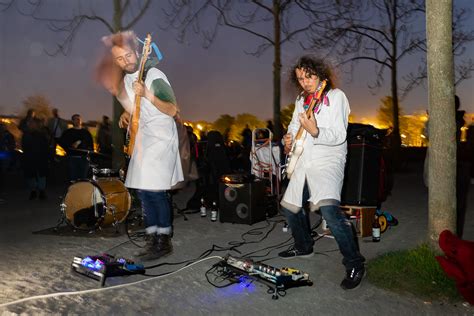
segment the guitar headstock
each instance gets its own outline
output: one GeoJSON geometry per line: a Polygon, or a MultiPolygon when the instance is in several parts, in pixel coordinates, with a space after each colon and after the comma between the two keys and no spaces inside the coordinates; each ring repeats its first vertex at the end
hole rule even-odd
{"type": "Polygon", "coordinates": [[[315,93],[315,98],[319,99],[322,94],[323,93],[325,88],[327,84],[327,80],[322,80],[324,81],[321,81],[319,86],[315,93]]]}
{"type": "Polygon", "coordinates": [[[146,60],[148,57],[151,51],[151,35],[148,33],[143,44],[142,55],[142,60],[146,60]]]}

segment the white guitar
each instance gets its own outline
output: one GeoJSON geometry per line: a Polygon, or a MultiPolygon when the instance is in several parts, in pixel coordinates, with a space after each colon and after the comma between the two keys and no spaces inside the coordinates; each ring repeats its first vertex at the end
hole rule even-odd
{"type": "MultiPolygon", "coordinates": [[[[302,137],[305,131],[303,127],[300,126],[293,142],[292,147],[290,152],[287,156],[286,163],[286,175],[289,180],[295,169],[296,164],[303,151],[304,138],[302,137]]],[[[310,104],[308,108],[305,113],[309,119],[312,113],[315,107],[320,101],[321,96],[326,86],[327,82],[328,81],[324,80],[315,94],[313,94],[310,104]]]]}

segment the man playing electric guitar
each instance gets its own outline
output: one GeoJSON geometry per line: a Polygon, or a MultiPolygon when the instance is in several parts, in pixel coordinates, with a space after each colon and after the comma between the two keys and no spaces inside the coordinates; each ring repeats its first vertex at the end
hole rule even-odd
{"type": "Polygon", "coordinates": [[[295,108],[292,119],[288,127],[288,133],[284,136],[285,152],[289,153],[300,126],[305,130],[301,139],[303,152],[297,161],[281,203],[295,242],[291,248],[278,254],[281,258],[307,257],[313,255],[313,241],[307,217],[302,206],[306,201],[310,202],[312,212],[319,209],[336,240],[343,257],[343,263],[346,269],[346,275],[341,284],[342,289],[351,289],[357,287],[361,281],[365,272],[364,263],[365,259],[359,252],[359,248],[350,223],[340,208],[340,198],[344,175],[344,170],[347,150],[346,133],[350,110],[348,101],[345,95],[341,90],[334,88],[329,67],[322,60],[307,56],[303,56],[294,66],[291,73],[291,80],[301,91],[295,103],[295,108]],[[318,103],[308,115],[305,111],[310,104],[314,97],[318,95],[318,89],[322,89],[318,103]],[[324,88],[323,80],[327,84],[324,88]]]}
{"type": "Polygon", "coordinates": [[[178,135],[174,117],[178,111],[176,100],[173,91],[165,74],[155,67],[145,67],[146,74],[142,82],[138,80],[139,66],[136,35],[132,32],[122,32],[104,38],[104,42],[110,49],[114,63],[126,74],[121,81],[103,78],[102,82],[107,88],[121,103],[125,111],[121,117],[119,124],[126,128],[135,109],[132,102],[137,94],[141,98],[138,128],[128,169],[125,184],[127,188],[137,189],[144,210],[146,231],[148,237],[144,251],[137,254],[137,260],[148,260],[157,259],[172,252],[171,236],[172,232],[172,210],[167,190],[179,182],[183,180],[183,175],[178,146],[178,135]]]}

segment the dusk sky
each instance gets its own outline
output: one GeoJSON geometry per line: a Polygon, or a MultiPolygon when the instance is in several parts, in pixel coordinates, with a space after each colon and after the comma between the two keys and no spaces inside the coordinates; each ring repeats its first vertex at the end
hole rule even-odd
{"type": "MultiPolygon", "coordinates": [[[[167,1],[156,1],[134,29],[141,38],[149,31],[165,57],[159,67],[167,75],[175,92],[184,119],[193,121],[200,120],[213,121],[222,114],[236,115],[240,113],[251,113],[264,120],[272,118],[272,73],[273,51],[269,50],[258,58],[244,53],[254,50],[260,42],[249,34],[221,27],[215,43],[208,49],[202,48],[200,39],[193,35],[186,44],[176,42],[176,32],[172,30],[162,30],[159,26],[160,19],[164,19],[159,6],[167,1]]],[[[87,22],[81,27],[68,57],[60,55],[52,57],[45,54],[44,49],[52,50],[62,38],[61,34],[52,32],[45,22],[22,16],[13,9],[0,14],[0,69],[2,74],[0,78],[0,114],[18,114],[23,112],[22,101],[29,95],[42,94],[50,100],[53,107],[59,107],[61,116],[68,118],[75,113],[80,113],[85,120],[98,120],[104,114],[111,116],[112,108],[110,95],[93,81],[93,70],[102,48],[101,37],[109,34],[105,26],[97,22],[87,22]]],[[[374,116],[383,96],[389,95],[390,73],[386,72],[385,86],[380,89],[376,95],[372,95],[366,84],[373,82],[375,76],[373,64],[360,63],[356,68],[351,82],[346,74],[339,75],[339,87],[344,90],[350,102],[352,113],[358,118],[374,116]]],[[[295,93],[288,85],[288,69],[299,56],[311,52],[305,51],[296,43],[286,43],[282,48],[282,108],[294,101],[295,93]]],[[[422,86],[411,92],[401,103],[406,114],[427,110],[428,104],[426,87],[422,86]]],[[[474,78],[462,82],[455,92],[460,96],[463,110],[474,113],[474,78]]],[[[55,5],[45,7],[44,13],[55,8],[49,15],[57,17],[67,17],[77,5],[72,1],[54,1],[55,5]]],[[[470,19],[465,26],[474,30],[474,0],[454,0],[455,5],[471,9],[470,19]]],[[[401,62],[400,78],[410,69],[417,69],[419,61],[419,56],[401,62]]],[[[106,16],[110,21],[112,14],[111,1],[102,1],[97,13],[106,16]]],[[[474,43],[470,43],[463,58],[474,58],[474,43]]]]}

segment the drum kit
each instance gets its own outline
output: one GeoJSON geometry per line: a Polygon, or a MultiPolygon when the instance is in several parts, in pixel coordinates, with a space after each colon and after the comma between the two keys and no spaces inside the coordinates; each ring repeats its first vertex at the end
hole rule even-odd
{"type": "Polygon", "coordinates": [[[116,170],[108,168],[98,168],[98,165],[91,162],[91,154],[97,155],[98,154],[87,150],[87,156],[90,163],[91,175],[88,179],[82,179],[72,182],[67,189],[61,200],[60,207],[60,211],[61,217],[58,221],[56,229],[64,222],[76,230],[86,230],[92,232],[113,225],[118,232],[118,225],[126,220],[131,208],[132,202],[132,198],[124,183],[125,172],[122,170],[116,170]]]}

